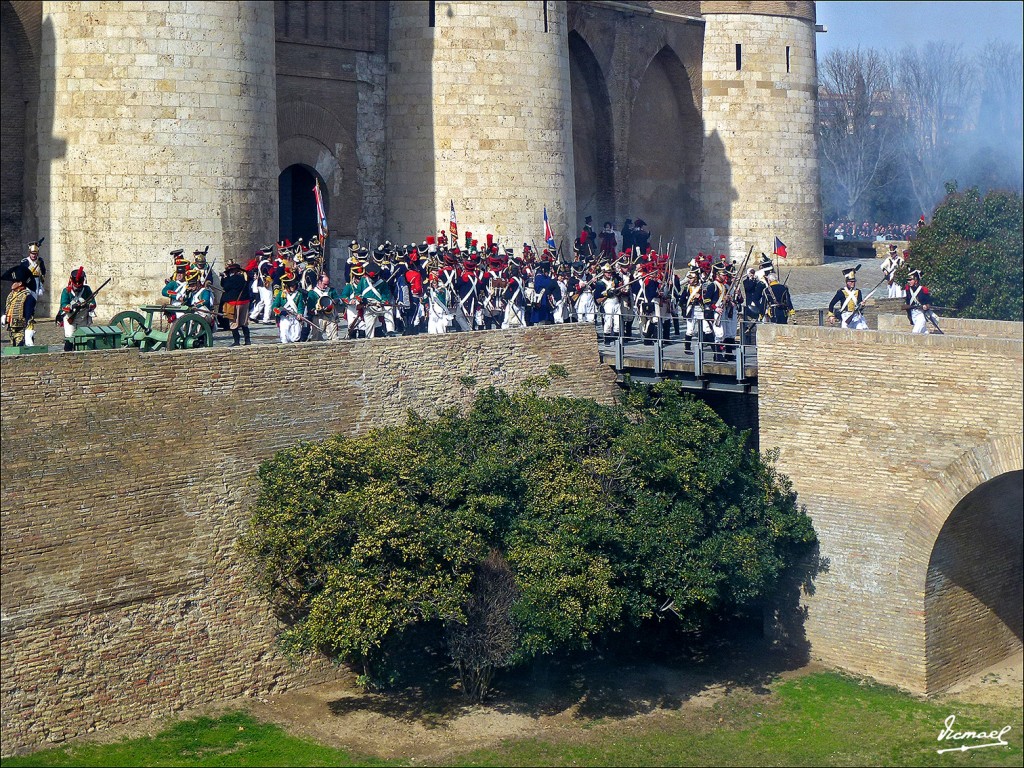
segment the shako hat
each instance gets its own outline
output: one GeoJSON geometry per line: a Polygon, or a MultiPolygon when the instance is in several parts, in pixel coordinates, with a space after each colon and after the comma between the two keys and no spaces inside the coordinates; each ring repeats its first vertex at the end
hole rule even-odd
{"type": "Polygon", "coordinates": [[[360,245],[357,240],[352,240],[349,245],[349,250],[353,252],[358,252],[360,249],[360,245]]]}
{"type": "Polygon", "coordinates": [[[181,257],[185,251],[181,248],[176,249],[172,250],[168,253],[177,260],[177,257],[181,257]]]}
{"type": "Polygon", "coordinates": [[[856,274],[859,269],[861,265],[857,264],[854,268],[845,269],[842,271],[844,276],[845,280],[856,280],[856,274]]]}

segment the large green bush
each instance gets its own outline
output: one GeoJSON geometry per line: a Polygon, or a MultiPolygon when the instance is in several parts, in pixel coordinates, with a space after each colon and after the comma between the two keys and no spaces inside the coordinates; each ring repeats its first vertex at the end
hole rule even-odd
{"type": "Polygon", "coordinates": [[[1013,192],[993,191],[982,197],[976,187],[959,193],[954,184],[948,184],[946,198],[935,210],[931,223],[920,228],[910,250],[908,268],[922,270],[924,284],[928,286],[937,306],[954,308],[959,316],[986,319],[1021,321],[1024,317],[1024,249],[1021,242],[1024,229],[1024,209],[1021,196],[1013,192]]]}
{"type": "Polygon", "coordinates": [[[449,659],[460,672],[465,690],[482,697],[494,669],[557,651],[586,648],[604,634],[634,631],[644,622],[670,616],[657,610],[670,600],[684,628],[696,629],[717,618],[750,609],[772,591],[780,573],[815,537],[786,479],[747,444],[747,435],[728,428],[708,407],[667,383],[630,389],[615,407],[587,400],[543,397],[536,386],[511,394],[491,388],[482,391],[466,414],[451,410],[428,422],[411,413],[405,425],[374,430],[363,436],[300,444],[266,461],[259,470],[260,490],[242,547],[253,564],[258,587],[287,623],[286,644],[296,650],[318,650],[361,667],[368,680],[386,681],[403,633],[429,623],[444,628],[449,659]]]}

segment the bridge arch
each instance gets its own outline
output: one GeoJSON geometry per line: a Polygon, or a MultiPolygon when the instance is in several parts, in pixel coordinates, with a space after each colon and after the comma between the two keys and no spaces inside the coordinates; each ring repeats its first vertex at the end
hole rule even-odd
{"type": "Polygon", "coordinates": [[[1001,436],[962,454],[941,473],[941,481],[930,486],[907,521],[899,561],[899,594],[913,596],[919,605],[909,607],[920,616],[919,637],[923,638],[924,688],[929,693],[942,690],[1000,660],[1022,646],[1022,485],[1024,481],[1024,449],[1019,435],[1001,436]]]}

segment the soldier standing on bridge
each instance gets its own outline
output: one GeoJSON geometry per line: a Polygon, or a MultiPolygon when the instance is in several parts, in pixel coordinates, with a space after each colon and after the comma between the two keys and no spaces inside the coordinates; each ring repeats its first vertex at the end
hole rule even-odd
{"type": "Polygon", "coordinates": [[[856,287],[856,273],[860,266],[843,271],[845,282],[845,286],[837,290],[828,307],[830,325],[834,325],[841,320],[841,327],[856,330],[867,330],[868,326],[862,312],[862,305],[864,300],[861,290],[856,287]]]}
{"type": "Polygon", "coordinates": [[[901,294],[901,288],[899,284],[896,280],[896,271],[905,263],[905,259],[897,253],[897,247],[894,243],[889,246],[889,256],[881,263],[881,268],[884,277],[887,283],[888,294],[888,298],[898,298],[901,294]]]}
{"type": "Polygon", "coordinates": [[[787,286],[779,282],[777,274],[772,270],[765,274],[764,301],[765,311],[764,318],[765,322],[780,324],[788,324],[788,319],[794,308],[792,302],[791,295],[787,286]]]}
{"type": "Polygon", "coordinates": [[[921,270],[914,270],[909,273],[908,283],[905,289],[905,299],[908,316],[913,325],[912,333],[919,334],[928,334],[927,322],[930,318],[934,323],[934,314],[931,309],[932,299],[928,288],[921,283],[921,270]]]}

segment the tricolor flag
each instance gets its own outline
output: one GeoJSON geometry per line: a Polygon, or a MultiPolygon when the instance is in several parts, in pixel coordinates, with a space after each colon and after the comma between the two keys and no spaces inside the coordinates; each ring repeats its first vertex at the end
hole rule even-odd
{"type": "Polygon", "coordinates": [[[458,233],[456,213],[455,211],[453,198],[451,201],[450,214],[450,226],[451,242],[453,245],[457,245],[458,239],[458,233]]]}
{"type": "Polygon", "coordinates": [[[317,217],[318,235],[321,243],[324,243],[328,236],[328,225],[321,191],[319,185],[319,179],[315,181],[314,193],[317,211],[317,217]]]}
{"type": "Polygon", "coordinates": [[[786,245],[776,236],[774,239],[774,254],[783,258],[787,258],[787,252],[786,245]]]}
{"type": "Polygon", "coordinates": [[[544,232],[544,239],[548,247],[552,249],[556,249],[556,245],[550,225],[545,205],[543,214],[544,232]]]}

